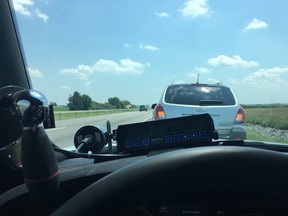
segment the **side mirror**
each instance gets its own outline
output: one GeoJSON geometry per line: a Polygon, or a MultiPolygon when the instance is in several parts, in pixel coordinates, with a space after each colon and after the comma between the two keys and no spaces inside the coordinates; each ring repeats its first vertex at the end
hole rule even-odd
{"type": "Polygon", "coordinates": [[[152,104],[151,108],[154,109],[156,107],[157,103],[153,103],[155,104],[152,104]]]}
{"type": "Polygon", "coordinates": [[[48,115],[46,119],[43,123],[43,125],[45,129],[54,128],[56,127],[55,122],[54,111],[52,103],[51,105],[50,103],[49,108],[48,115]]]}

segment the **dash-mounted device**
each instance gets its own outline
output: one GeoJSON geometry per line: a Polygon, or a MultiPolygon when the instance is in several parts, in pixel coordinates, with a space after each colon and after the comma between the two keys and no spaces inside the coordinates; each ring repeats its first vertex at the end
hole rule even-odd
{"type": "Polygon", "coordinates": [[[181,147],[202,146],[211,144],[213,139],[218,139],[218,134],[215,129],[213,120],[209,114],[203,114],[199,115],[196,115],[153,121],[123,125],[118,126],[116,136],[118,153],[140,153],[144,151],[148,151],[157,149],[181,147]]]}

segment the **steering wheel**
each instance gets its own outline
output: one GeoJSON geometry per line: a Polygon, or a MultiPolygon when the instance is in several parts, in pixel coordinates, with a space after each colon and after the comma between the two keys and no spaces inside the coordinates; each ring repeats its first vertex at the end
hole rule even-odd
{"type": "Polygon", "coordinates": [[[145,159],[127,166],[110,174],[89,186],[69,200],[52,214],[53,216],[66,215],[82,215],[86,214],[105,215],[118,215],[121,210],[136,208],[142,204],[181,192],[188,190],[192,197],[194,191],[198,191],[209,194],[210,192],[217,191],[217,193],[222,191],[236,193],[247,191],[252,194],[258,192],[270,194],[279,197],[286,196],[287,201],[288,189],[288,156],[282,153],[273,151],[248,147],[216,146],[212,147],[202,147],[178,150],[149,157],[145,159]]]}

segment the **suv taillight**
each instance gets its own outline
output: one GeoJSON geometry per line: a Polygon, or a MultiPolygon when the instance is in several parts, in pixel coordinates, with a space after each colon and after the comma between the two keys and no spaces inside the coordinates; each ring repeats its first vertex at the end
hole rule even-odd
{"type": "Polygon", "coordinates": [[[163,105],[157,104],[155,108],[154,115],[154,119],[157,120],[165,119],[166,118],[164,110],[162,106],[163,105]]]}
{"type": "Polygon", "coordinates": [[[245,113],[243,108],[241,106],[238,110],[237,114],[236,115],[234,123],[236,124],[240,124],[245,123],[245,113]]]}

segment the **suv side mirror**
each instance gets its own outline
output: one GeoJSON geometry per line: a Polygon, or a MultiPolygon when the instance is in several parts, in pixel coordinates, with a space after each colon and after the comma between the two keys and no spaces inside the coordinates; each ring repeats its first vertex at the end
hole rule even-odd
{"type": "Polygon", "coordinates": [[[155,104],[152,104],[151,108],[154,109],[156,107],[157,103],[153,103],[155,104]]]}

